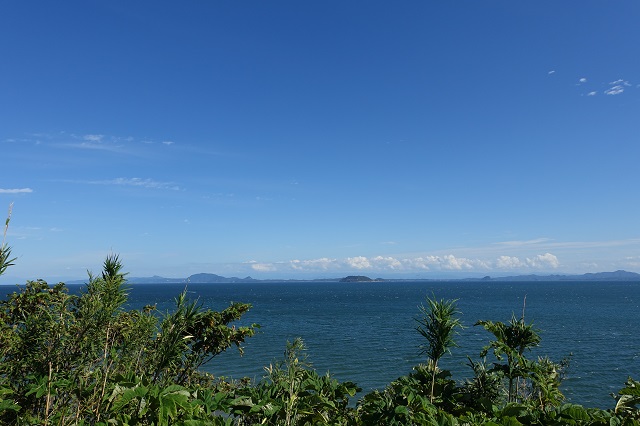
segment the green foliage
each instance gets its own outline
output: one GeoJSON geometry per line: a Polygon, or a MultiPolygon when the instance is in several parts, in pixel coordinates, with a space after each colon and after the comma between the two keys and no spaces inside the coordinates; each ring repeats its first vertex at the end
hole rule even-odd
{"type": "Polygon", "coordinates": [[[432,366],[432,386],[430,394],[430,400],[432,404],[435,397],[435,377],[438,366],[438,362],[445,353],[450,352],[452,347],[457,346],[454,339],[457,328],[463,328],[460,320],[455,316],[459,314],[455,304],[456,300],[437,300],[435,298],[426,298],[427,306],[421,305],[419,309],[421,313],[421,317],[416,319],[418,323],[416,329],[423,338],[428,342],[421,345],[422,352],[427,355],[432,366]]]}
{"type": "Polygon", "coordinates": [[[215,419],[209,407],[214,399],[200,398],[203,394],[197,391],[213,384],[211,377],[198,370],[203,364],[231,346],[240,348],[245,339],[255,333],[256,325],[236,327],[228,325],[241,318],[251,305],[235,303],[221,312],[206,310],[200,305],[186,301],[185,293],[179,295],[175,312],[161,317],[150,308],[139,310],[126,310],[124,305],[128,297],[125,278],[119,258],[114,255],[105,259],[101,276],[90,275],[85,291],[77,296],[70,295],[62,282],[52,287],[42,280],[31,281],[0,303],[0,424],[101,424],[105,422],[119,424],[169,424],[199,418],[215,419]]]}
{"type": "Polygon", "coordinates": [[[306,349],[303,340],[299,338],[287,344],[284,359],[265,368],[266,378],[254,387],[247,387],[233,403],[234,413],[240,417],[242,421],[251,424],[284,425],[314,425],[318,424],[335,425],[346,425],[353,420],[354,410],[348,407],[349,399],[361,390],[352,382],[338,382],[328,374],[321,376],[313,369],[306,356],[306,349]]]}
{"type": "Polygon", "coordinates": [[[435,421],[434,417],[439,410],[430,402],[428,394],[417,381],[409,376],[403,376],[389,384],[383,391],[376,390],[364,396],[359,402],[357,408],[358,417],[362,425],[384,424],[389,425],[405,425],[428,424],[435,421]]]}
{"type": "Polygon", "coordinates": [[[560,390],[562,372],[567,366],[567,362],[556,363],[552,361],[547,357],[539,357],[537,361],[532,364],[532,369],[530,374],[531,380],[531,393],[529,399],[543,411],[550,407],[557,406],[565,400],[565,397],[560,390]]]}
{"type": "Polygon", "coordinates": [[[526,324],[523,317],[517,320],[513,314],[510,323],[495,322],[482,320],[477,322],[475,325],[481,325],[489,332],[494,335],[495,339],[482,349],[481,356],[485,357],[491,348],[495,357],[500,362],[506,354],[507,362],[503,364],[495,363],[494,370],[504,374],[508,381],[507,398],[508,402],[513,402],[521,398],[519,392],[522,388],[514,388],[517,379],[528,377],[533,368],[531,362],[524,357],[524,351],[533,347],[538,346],[541,340],[537,330],[533,328],[533,324],[526,324]]]}
{"type": "Polygon", "coordinates": [[[108,399],[111,404],[109,411],[114,413],[113,419],[116,424],[136,424],[171,425],[187,419],[193,420],[198,417],[200,404],[196,403],[191,393],[187,388],[177,385],[162,387],[152,384],[135,383],[131,386],[116,385],[108,399]]]}
{"type": "Polygon", "coordinates": [[[12,209],[13,204],[10,204],[8,213],[3,233],[3,237],[2,244],[0,244],[0,276],[3,275],[8,267],[13,265],[13,263],[16,259],[11,257],[11,247],[6,244],[6,237],[11,217],[12,209]]]}
{"type": "Polygon", "coordinates": [[[456,332],[456,328],[462,328],[462,324],[455,316],[459,314],[455,304],[456,300],[439,300],[427,298],[427,306],[421,305],[419,309],[422,316],[416,320],[419,325],[415,328],[428,343],[421,345],[422,353],[426,354],[430,360],[437,364],[437,362],[445,353],[450,352],[451,348],[457,346],[454,339],[456,332]]]}
{"type": "Polygon", "coordinates": [[[615,413],[620,415],[624,418],[629,420],[640,421],[640,382],[636,381],[629,377],[625,383],[625,387],[620,390],[615,409],[615,413]]]}
{"type": "Polygon", "coordinates": [[[432,369],[433,363],[426,365],[417,365],[409,375],[400,377],[387,386],[383,391],[376,390],[364,396],[358,403],[357,410],[359,424],[368,425],[372,424],[407,425],[448,425],[459,424],[453,414],[454,398],[456,390],[454,381],[450,379],[451,373],[445,370],[438,370],[435,375],[435,387],[432,382],[434,377],[432,369]],[[431,401],[431,391],[434,387],[438,397],[431,401]]]}
{"type": "Polygon", "coordinates": [[[242,345],[245,339],[254,335],[258,325],[235,327],[228,327],[229,323],[239,320],[250,308],[250,304],[233,303],[221,312],[216,312],[202,309],[201,305],[196,302],[187,302],[185,290],[176,300],[176,308],[174,312],[166,315],[161,324],[159,334],[155,342],[152,352],[149,356],[151,371],[147,371],[157,383],[186,385],[196,382],[200,379],[198,370],[201,366],[232,346],[236,346],[242,355],[242,345]]]}
{"type": "Polygon", "coordinates": [[[471,378],[466,380],[457,392],[458,403],[471,410],[486,414],[492,412],[496,403],[500,400],[502,385],[502,376],[495,371],[488,368],[486,364],[486,359],[475,362],[468,356],[468,365],[472,370],[475,375],[471,378]]]}

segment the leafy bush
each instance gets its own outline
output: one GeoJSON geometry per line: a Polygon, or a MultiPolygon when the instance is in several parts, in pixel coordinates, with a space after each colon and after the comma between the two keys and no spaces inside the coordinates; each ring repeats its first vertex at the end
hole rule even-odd
{"type": "Polygon", "coordinates": [[[70,295],[65,285],[60,283],[52,287],[42,280],[32,281],[0,303],[0,398],[0,421],[9,424],[85,423],[94,424],[115,421],[125,424],[174,424],[176,419],[198,413],[197,391],[214,385],[213,379],[198,369],[205,363],[232,346],[240,348],[245,339],[254,335],[257,325],[236,327],[228,325],[241,318],[250,308],[249,304],[235,303],[220,312],[206,310],[195,302],[187,302],[184,291],[176,300],[176,309],[172,314],[158,315],[151,306],[141,310],[124,310],[127,293],[122,266],[117,256],[106,258],[101,276],[91,276],[84,292],[77,296],[70,295]]]}
{"type": "Polygon", "coordinates": [[[265,379],[253,387],[247,387],[233,403],[234,413],[248,424],[288,425],[346,425],[353,421],[354,410],[348,407],[349,398],[354,396],[361,389],[351,382],[340,383],[328,374],[321,376],[313,369],[306,356],[306,348],[302,339],[298,338],[292,342],[288,342],[284,359],[265,368],[266,374],[265,379]]]}

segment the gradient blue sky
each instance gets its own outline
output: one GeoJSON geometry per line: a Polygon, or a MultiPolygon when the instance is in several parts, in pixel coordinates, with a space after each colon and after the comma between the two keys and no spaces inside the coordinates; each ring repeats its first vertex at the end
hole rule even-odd
{"type": "Polygon", "coordinates": [[[260,278],[337,277],[355,273],[378,277],[430,278],[525,273],[577,273],[623,269],[640,272],[640,24],[639,1],[249,1],[1,1],[0,7],[0,207],[15,203],[7,240],[19,260],[1,279],[4,283],[43,277],[51,281],[86,277],[87,269],[97,272],[106,255],[118,252],[131,275],[181,277],[200,272],[260,278]]]}

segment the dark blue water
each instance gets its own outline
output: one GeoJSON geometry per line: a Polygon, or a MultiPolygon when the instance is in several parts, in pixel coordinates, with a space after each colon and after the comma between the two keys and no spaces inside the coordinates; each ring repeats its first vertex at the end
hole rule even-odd
{"type": "MultiPolygon", "coordinates": [[[[452,355],[445,355],[438,365],[453,372],[455,380],[460,381],[472,375],[465,356],[479,361],[479,352],[492,336],[482,328],[472,326],[478,320],[509,321],[513,313],[520,318],[526,296],[525,320],[541,330],[542,344],[527,355],[532,358],[547,355],[556,362],[572,353],[570,367],[562,389],[571,402],[593,407],[612,408],[615,402],[609,394],[618,392],[629,375],[640,380],[640,282],[536,282],[532,283],[436,282],[306,283],[190,284],[188,288],[190,298],[197,299],[206,307],[220,311],[232,301],[251,303],[253,307],[239,324],[258,323],[262,326],[258,334],[247,341],[243,358],[233,348],[213,360],[205,369],[213,374],[237,379],[245,376],[259,380],[264,374],[263,367],[282,358],[287,341],[302,336],[308,348],[309,359],[321,375],[328,371],[340,381],[352,380],[365,390],[380,389],[399,376],[410,373],[413,366],[426,360],[420,353],[421,336],[415,331],[418,306],[432,293],[437,299],[456,299],[465,329],[461,331],[452,355]]],[[[147,284],[131,286],[130,306],[137,308],[155,303],[160,311],[172,310],[176,296],[185,288],[183,284],[147,284]]]]}
{"type": "MultiPolygon", "coordinates": [[[[259,379],[264,375],[263,367],[281,358],[287,341],[302,336],[308,348],[309,359],[320,373],[331,372],[337,379],[354,381],[366,391],[384,386],[401,375],[408,374],[413,366],[426,360],[418,353],[422,338],[415,330],[418,307],[432,293],[439,299],[456,299],[465,328],[457,338],[459,346],[441,360],[440,367],[453,370],[455,379],[460,381],[472,375],[467,365],[467,355],[478,361],[480,349],[490,341],[491,334],[473,325],[478,319],[508,322],[513,312],[520,318],[526,296],[525,320],[541,330],[542,344],[529,353],[530,358],[547,355],[556,362],[572,353],[570,367],[562,389],[571,402],[609,409],[615,404],[610,394],[618,392],[629,375],[640,380],[640,283],[539,282],[531,283],[427,282],[324,283],[307,283],[189,284],[191,298],[198,298],[207,308],[222,309],[231,301],[252,303],[253,308],[240,323],[259,323],[262,327],[257,335],[247,341],[243,358],[233,349],[215,359],[206,369],[214,375],[235,378],[248,377],[259,379]]],[[[133,286],[130,301],[134,305],[157,303],[160,310],[170,309],[174,298],[184,289],[184,285],[148,285],[133,286]]]]}

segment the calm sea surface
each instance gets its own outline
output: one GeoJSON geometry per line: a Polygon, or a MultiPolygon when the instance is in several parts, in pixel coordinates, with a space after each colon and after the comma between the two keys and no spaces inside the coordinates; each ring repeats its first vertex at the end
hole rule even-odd
{"type": "MultiPolygon", "coordinates": [[[[249,377],[259,379],[264,375],[263,367],[282,358],[286,342],[301,336],[307,345],[309,359],[321,375],[328,371],[340,381],[352,380],[366,391],[382,388],[397,377],[410,373],[413,366],[425,360],[418,352],[422,339],[415,330],[418,307],[432,293],[438,299],[456,299],[465,329],[461,331],[452,355],[445,355],[439,366],[453,371],[455,380],[461,381],[471,375],[466,356],[478,361],[481,348],[489,342],[491,335],[480,327],[472,326],[478,320],[509,321],[513,313],[519,318],[526,297],[525,320],[541,330],[542,344],[528,354],[532,357],[547,355],[556,362],[572,353],[570,367],[562,389],[570,401],[592,407],[612,408],[615,402],[610,395],[620,389],[629,375],[640,381],[640,282],[501,282],[458,282],[284,283],[270,282],[233,284],[190,284],[188,288],[190,298],[198,299],[205,307],[220,310],[233,301],[250,303],[254,306],[239,324],[258,323],[262,326],[258,334],[247,341],[243,358],[233,348],[215,359],[205,369],[213,374],[233,378],[249,377]]],[[[184,289],[184,284],[138,284],[131,287],[130,306],[137,307],[155,303],[161,311],[171,310],[176,296],[184,289]]]]}

